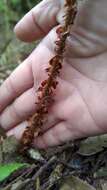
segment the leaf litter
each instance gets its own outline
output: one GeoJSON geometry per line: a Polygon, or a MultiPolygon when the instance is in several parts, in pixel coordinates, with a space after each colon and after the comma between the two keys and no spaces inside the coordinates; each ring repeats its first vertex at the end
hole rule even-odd
{"type": "MultiPolygon", "coordinates": [[[[8,173],[8,168],[4,177],[2,181],[1,179],[0,185],[0,189],[4,190],[9,189],[16,190],[25,188],[26,190],[29,189],[33,190],[38,189],[42,189],[57,190],[55,189],[64,190],[69,190],[71,187],[71,190],[96,190],[101,186],[102,190],[107,187],[106,185],[107,173],[107,145],[102,143],[103,148],[97,153],[95,149],[95,154],[82,154],[78,151],[81,149],[81,145],[85,144],[86,140],[82,140],[73,142],[69,142],[63,145],[54,148],[50,148],[47,150],[40,150],[31,148],[30,150],[26,151],[26,155],[22,156],[17,151],[18,143],[14,136],[5,138],[0,146],[0,154],[3,153],[3,158],[0,167],[0,177],[2,177],[3,170],[3,166],[6,168],[10,167],[10,173],[8,173]],[[16,162],[16,166],[20,165],[14,169],[16,162]],[[22,165],[24,167],[19,167],[22,165]],[[24,164],[27,163],[28,165],[24,164]]],[[[92,141],[90,141],[90,147],[92,141]]],[[[92,137],[95,139],[97,138],[92,137]]],[[[103,136],[100,137],[103,138],[103,136]]],[[[99,140],[99,135],[98,138],[99,140]]]]}

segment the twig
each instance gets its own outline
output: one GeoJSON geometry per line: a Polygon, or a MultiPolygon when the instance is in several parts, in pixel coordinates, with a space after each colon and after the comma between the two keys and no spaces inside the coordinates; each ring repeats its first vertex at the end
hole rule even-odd
{"type": "MultiPolygon", "coordinates": [[[[7,190],[9,188],[11,188],[12,185],[18,181],[21,180],[27,175],[27,178],[29,174],[30,176],[30,174],[36,167],[36,165],[33,165],[29,167],[30,168],[25,169],[21,172],[24,172],[20,175],[19,173],[20,176],[18,176],[14,179],[5,187],[6,189],[7,190]]],[[[11,174],[11,175],[15,175],[13,174],[15,173],[11,174]]],[[[10,180],[10,175],[9,178],[10,180]]],[[[4,186],[3,184],[2,186],[4,186]]],[[[7,177],[7,179],[8,179],[8,178],[7,177]]],[[[9,189],[9,190],[10,190],[11,189],[9,189]]]]}
{"type": "Polygon", "coordinates": [[[62,180],[66,178],[71,177],[73,175],[81,174],[80,173],[80,171],[72,171],[70,172],[68,173],[70,174],[65,174],[61,175],[58,179],[55,179],[50,185],[50,181],[49,180],[41,186],[41,190],[47,190],[51,188],[53,186],[57,184],[62,180]]]}
{"type": "Polygon", "coordinates": [[[47,162],[47,163],[42,166],[36,173],[32,178],[32,180],[36,180],[36,178],[40,176],[43,172],[44,174],[44,171],[48,169],[49,166],[53,164],[56,160],[56,157],[55,156],[53,157],[48,161],[47,162]]]}

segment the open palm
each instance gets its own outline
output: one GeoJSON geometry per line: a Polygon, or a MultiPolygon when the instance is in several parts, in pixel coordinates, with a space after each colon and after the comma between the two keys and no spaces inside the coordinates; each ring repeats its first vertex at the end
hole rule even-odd
{"type": "MultiPolygon", "coordinates": [[[[71,36],[68,38],[62,71],[58,79],[59,83],[55,93],[55,101],[49,112],[46,122],[43,128],[43,135],[36,138],[34,143],[39,147],[45,148],[48,146],[52,146],[60,144],[69,140],[107,132],[107,66],[106,62],[107,56],[107,41],[106,37],[107,29],[107,14],[106,10],[107,4],[107,0],[95,0],[94,2],[91,0],[84,3],[81,7],[77,16],[75,24],[72,29],[71,36]]],[[[27,14],[18,24],[15,29],[16,33],[20,39],[30,42],[39,38],[45,36],[39,45],[33,52],[11,75],[0,88],[0,125],[5,128],[9,135],[14,134],[18,138],[20,138],[27,124],[22,122],[29,118],[36,110],[36,106],[35,104],[37,96],[37,89],[40,84],[47,76],[44,69],[47,68],[49,60],[54,56],[54,42],[56,39],[56,28],[59,23],[63,22],[62,18],[63,10],[61,9],[63,1],[44,0],[27,14]]]]}

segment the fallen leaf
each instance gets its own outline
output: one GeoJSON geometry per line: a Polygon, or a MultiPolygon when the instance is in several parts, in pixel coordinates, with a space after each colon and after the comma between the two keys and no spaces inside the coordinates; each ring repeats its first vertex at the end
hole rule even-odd
{"type": "Polygon", "coordinates": [[[96,178],[100,177],[98,178],[107,177],[107,167],[105,166],[106,167],[102,167],[94,173],[94,177],[96,178]]]}
{"type": "Polygon", "coordinates": [[[22,167],[29,165],[25,163],[12,163],[10,164],[6,164],[4,165],[0,164],[0,181],[2,181],[10,175],[10,174],[19,169],[22,167]]]}
{"type": "Polygon", "coordinates": [[[33,149],[32,148],[28,150],[28,152],[31,158],[37,161],[45,161],[45,160],[41,154],[40,154],[39,150],[33,149]]]}
{"type": "Polygon", "coordinates": [[[104,183],[102,186],[102,190],[107,190],[107,183],[104,183]]]}
{"type": "Polygon", "coordinates": [[[90,137],[85,140],[81,141],[80,146],[78,153],[81,155],[86,156],[90,156],[102,151],[104,148],[104,147],[107,148],[107,134],[98,136],[92,137],[90,137]]]}
{"type": "Polygon", "coordinates": [[[85,181],[80,180],[78,177],[75,177],[73,176],[68,178],[64,180],[63,181],[62,185],[60,189],[61,190],[97,190],[95,188],[91,186],[85,181]]]}

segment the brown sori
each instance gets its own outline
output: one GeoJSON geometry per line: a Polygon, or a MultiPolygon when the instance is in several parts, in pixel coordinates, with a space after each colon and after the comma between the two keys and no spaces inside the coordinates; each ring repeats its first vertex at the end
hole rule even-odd
{"type": "Polygon", "coordinates": [[[70,29],[74,21],[74,19],[76,15],[77,10],[76,9],[76,0],[65,0],[65,5],[64,5],[66,9],[64,17],[64,22],[63,26],[60,26],[56,29],[57,39],[55,42],[56,47],[55,48],[55,53],[56,55],[49,61],[49,65],[47,69],[46,67],[47,77],[47,79],[41,82],[41,84],[38,89],[37,94],[38,92],[38,102],[36,102],[36,108],[37,106],[36,113],[29,119],[29,123],[24,132],[22,136],[21,143],[21,151],[23,152],[28,149],[31,145],[34,138],[35,137],[39,135],[42,130],[44,123],[46,116],[47,118],[48,112],[50,107],[54,101],[54,91],[55,91],[58,84],[57,77],[60,73],[61,67],[62,69],[63,55],[65,51],[66,44],[66,40],[69,35],[70,31],[70,29]]]}

